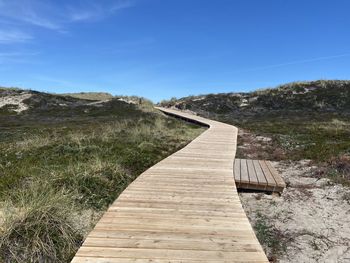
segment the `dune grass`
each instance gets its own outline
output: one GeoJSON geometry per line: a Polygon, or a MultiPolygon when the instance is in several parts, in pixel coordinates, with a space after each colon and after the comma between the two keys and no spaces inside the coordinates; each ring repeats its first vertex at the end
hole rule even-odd
{"type": "Polygon", "coordinates": [[[2,230],[2,235],[0,241],[0,249],[3,260],[9,262],[62,262],[71,257],[83,238],[80,230],[76,228],[70,216],[75,210],[71,201],[72,195],[66,189],[56,190],[47,182],[40,180],[27,183],[26,186],[13,192],[6,200],[3,212],[4,216],[4,220],[2,230]]]}
{"type": "Polygon", "coordinates": [[[122,103],[120,115],[115,105],[108,108],[108,114],[103,114],[103,109],[97,108],[98,113],[90,111],[88,115],[78,114],[60,117],[56,111],[54,121],[45,113],[32,113],[26,118],[22,115],[2,118],[0,137],[0,211],[2,218],[0,233],[0,257],[2,262],[69,262],[72,257],[81,244],[85,236],[96,222],[101,214],[136,177],[146,169],[185,145],[204,130],[200,127],[167,117],[151,109],[150,105],[136,106],[125,106],[123,101],[113,103],[122,103]]]}

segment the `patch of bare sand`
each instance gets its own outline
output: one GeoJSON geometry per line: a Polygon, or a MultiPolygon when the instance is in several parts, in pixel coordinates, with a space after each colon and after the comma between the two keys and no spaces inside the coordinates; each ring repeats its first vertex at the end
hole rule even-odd
{"type": "Polygon", "coordinates": [[[281,196],[268,195],[261,193],[240,193],[240,197],[245,210],[252,224],[255,225],[259,219],[260,214],[272,229],[281,234],[278,241],[282,245],[283,249],[274,255],[271,248],[264,246],[269,258],[273,258],[275,262],[309,262],[350,263],[350,189],[338,184],[334,184],[327,179],[318,179],[311,176],[315,167],[311,167],[308,160],[296,162],[272,162],[286,182],[287,186],[281,196]]]}
{"type": "Polygon", "coordinates": [[[20,94],[11,95],[5,96],[0,98],[0,108],[1,108],[7,105],[15,105],[18,107],[12,110],[16,111],[15,112],[19,113],[28,109],[28,105],[23,102],[26,99],[30,98],[33,95],[29,93],[22,93],[20,94]]]}
{"type": "Polygon", "coordinates": [[[86,209],[88,210],[82,210],[77,212],[73,214],[71,214],[72,222],[74,223],[75,229],[79,229],[84,237],[86,237],[94,227],[98,221],[102,216],[104,213],[104,211],[100,211],[98,212],[91,209],[86,209]]]}

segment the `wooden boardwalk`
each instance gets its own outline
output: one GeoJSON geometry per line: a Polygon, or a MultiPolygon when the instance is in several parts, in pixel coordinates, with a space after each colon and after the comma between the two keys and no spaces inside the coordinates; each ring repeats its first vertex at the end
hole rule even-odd
{"type": "Polygon", "coordinates": [[[258,190],[277,192],[282,192],[286,186],[284,181],[269,161],[259,160],[235,159],[234,166],[234,176],[237,187],[241,189],[258,190]]]}
{"type": "Polygon", "coordinates": [[[266,257],[241,206],[233,175],[233,165],[236,148],[237,128],[229,125],[180,112],[168,109],[160,109],[170,114],[179,115],[183,118],[202,123],[211,127],[184,148],[163,160],[143,173],[123,192],[102,217],[77,253],[72,262],[76,263],[87,262],[165,262],[268,262],[266,257]]]}

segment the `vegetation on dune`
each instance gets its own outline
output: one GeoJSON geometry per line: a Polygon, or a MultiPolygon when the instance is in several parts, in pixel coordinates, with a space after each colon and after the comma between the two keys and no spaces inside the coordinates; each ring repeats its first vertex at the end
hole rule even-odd
{"type": "Polygon", "coordinates": [[[108,100],[113,98],[113,95],[109,93],[101,92],[82,92],[78,93],[65,93],[60,95],[67,96],[68,96],[80,99],[90,100],[95,101],[104,100],[108,100]]]}
{"type": "MultiPolygon", "coordinates": [[[[17,114],[10,110],[0,113],[0,197],[2,205],[0,211],[3,218],[0,230],[0,246],[1,260],[5,262],[69,262],[85,236],[97,221],[99,216],[132,181],[142,172],[157,162],[183,146],[202,132],[203,128],[166,117],[152,109],[151,103],[143,99],[140,105],[129,103],[116,99],[97,105],[85,100],[35,92],[31,92],[32,96],[25,100],[30,109],[17,114]]],[[[20,90],[7,90],[3,92],[18,94],[20,90]]]]}
{"type": "MultiPolygon", "coordinates": [[[[319,174],[331,178],[336,181],[349,182],[349,176],[344,176],[342,168],[333,169],[331,164],[336,160],[343,162],[349,158],[350,152],[350,81],[332,81],[320,80],[309,82],[296,82],[280,86],[273,89],[266,89],[248,93],[213,94],[198,96],[193,96],[176,100],[165,101],[160,104],[164,106],[174,106],[181,109],[191,110],[201,115],[236,125],[241,128],[272,138],[271,147],[265,149],[269,159],[277,160],[286,159],[292,160],[311,159],[322,168],[319,174]]],[[[340,167],[346,166],[344,162],[340,167]]]]}
{"type": "Polygon", "coordinates": [[[160,102],[164,106],[175,106],[179,108],[205,112],[213,115],[218,114],[227,114],[240,113],[241,118],[259,113],[299,112],[327,112],[350,111],[350,81],[332,81],[320,80],[309,82],[295,82],[287,84],[271,89],[263,89],[247,93],[228,93],[203,95],[186,97],[178,100],[174,98],[168,101],[160,102]]]}
{"type": "Polygon", "coordinates": [[[46,181],[38,181],[27,183],[27,186],[10,193],[10,197],[5,199],[4,218],[0,242],[0,248],[2,259],[6,262],[62,262],[71,257],[83,238],[81,230],[76,228],[70,215],[74,213],[74,206],[71,201],[72,196],[69,192],[62,189],[58,191],[54,190],[46,181]]]}
{"type": "Polygon", "coordinates": [[[284,239],[285,239],[284,235],[273,226],[269,221],[269,219],[259,212],[258,212],[256,216],[254,228],[256,233],[256,235],[260,243],[263,244],[265,249],[271,250],[272,251],[268,251],[267,250],[268,254],[275,255],[271,258],[272,259],[274,263],[276,259],[276,256],[283,254],[283,253],[286,249],[286,245],[284,239]]]}

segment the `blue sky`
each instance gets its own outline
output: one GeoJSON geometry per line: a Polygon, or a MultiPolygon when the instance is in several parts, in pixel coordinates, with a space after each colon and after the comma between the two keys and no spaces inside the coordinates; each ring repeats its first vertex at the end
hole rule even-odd
{"type": "Polygon", "coordinates": [[[139,95],[157,101],[175,96],[180,97],[188,95],[236,91],[247,91],[299,80],[332,79],[350,79],[350,1],[344,0],[323,1],[317,0],[124,0],[0,0],[0,86],[15,86],[51,92],[105,91],[117,95],[139,95]]]}

